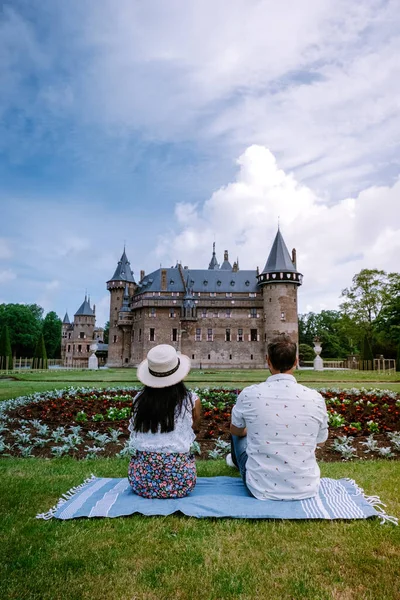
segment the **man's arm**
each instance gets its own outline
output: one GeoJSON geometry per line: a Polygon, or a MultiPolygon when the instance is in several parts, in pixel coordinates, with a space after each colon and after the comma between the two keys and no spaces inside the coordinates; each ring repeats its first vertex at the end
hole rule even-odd
{"type": "Polygon", "coordinates": [[[237,427],[231,423],[230,426],[230,433],[239,437],[244,437],[247,435],[247,431],[246,427],[241,428],[237,427]]]}

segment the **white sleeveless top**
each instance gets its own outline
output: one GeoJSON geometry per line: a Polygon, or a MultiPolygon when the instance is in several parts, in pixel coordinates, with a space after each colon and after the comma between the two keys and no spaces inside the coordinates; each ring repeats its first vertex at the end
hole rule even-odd
{"type": "Polygon", "coordinates": [[[162,433],[142,432],[134,431],[132,417],[129,423],[130,439],[130,444],[140,451],[161,452],[172,452],[185,453],[189,452],[192,444],[195,439],[195,435],[192,428],[193,420],[192,411],[198,396],[192,392],[189,392],[180,414],[175,416],[174,430],[169,432],[162,433]]]}

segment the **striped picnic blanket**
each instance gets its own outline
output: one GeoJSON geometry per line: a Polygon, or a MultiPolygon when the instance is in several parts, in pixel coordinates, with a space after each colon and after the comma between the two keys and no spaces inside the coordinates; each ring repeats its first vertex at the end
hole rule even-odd
{"type": "Polygon", "coordinates": [[[198,478],[194,491],[188,497],[177,499],[146,499],[133,494],[127,478],[97,478],[93,476],[82,484],[63,495],[55,507],[45,513],[37,515],[37,518],[48,519],[54,518],[64,520],[82,517],[107,517],[111,518],[130,515],[137,513],[144,515],[169,515],[177,512],[197,518],[210,517],[224,517],[254,519],[363,519],[379,516],[382,522],[389,521],[397,525],[397,518],[388,516],[382,507],[383,505],[378,497],[374,496],[367,497],[361,488],[352,480],[322,478],[318,496],[309,499],[292,501],[258,500],[249,495],[240,478],[227,476],[198,478]]]}

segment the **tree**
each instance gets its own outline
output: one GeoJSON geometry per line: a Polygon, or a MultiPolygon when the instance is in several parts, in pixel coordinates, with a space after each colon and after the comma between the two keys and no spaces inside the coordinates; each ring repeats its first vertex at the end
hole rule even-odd
{"type": "Polygon", "coordinates": [[[366,332],[362,341],[361,345],[360,360],[364,363],[363,368],[365,367],[366,370],[371,370],[373,367],[372,362],[373,364],[373,354],[368,335],[366,332]]]}
{"type": "Polygon", "coordinates": [[[105,344],[108,344],[109,342],[109,335],[110,323],[108,320],[105,324],[104,329],[104,340],[103,340],[105,344]]]}
{"type": "Polygon", "coordinates": [[[42,326],[42,319],[43,309],[39,306],[35,304],[30,305],[18,304],[0,304],[0,330],[6,325],[8,325],[12,349],[15,356],[20,356],[31,357],[34,351],[36,342],[40,334],[42,326]]]}
{"type": "Polygon", "coordinates": [[[322,351],[321,356],[325,358],[343,358],[353,351],[352,337],[349,336],[348,323],[349,319],[339,311],[325,310],[318,314],[312,312],[305,315],[299,315],[299,341],[309,346],[313,346],[313,341],[315,337],[319,337],[322,345],[322,351]]]}
{"type": "Polygon", "coordinates": [[[61,346],[62,324],[61,320],[54,311],[48,313],[43,321],[42,331],[43,335],[48,358],[59,358],[61,355],[61,346]]]}
{"type": "Polygon", "coordinates": [[[10,338],[8,326],[4,325],[1,331],[0,340],[0,369],[6,369],[13,370],[13,359],[10,338]]]}
{"type": "Polygon", "coordinates": [[[313,361],[316,355],[314,349],[310,345],[302,343],[303,344],[299,344],[299,359],[301,362],[306,361],[313,361]]]}
{"type": "Polygon", "coordinates": [[[37,369],[48,369],[47,358],[47,354],[44,339],[43,332],[39,337],[37,341],[36,347],[34,352],[33,363],[32,368],[37,369]]]}

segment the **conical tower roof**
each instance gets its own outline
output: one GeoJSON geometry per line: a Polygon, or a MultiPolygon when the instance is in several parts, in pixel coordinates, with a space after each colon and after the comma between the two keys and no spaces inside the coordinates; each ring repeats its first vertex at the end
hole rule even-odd
{"type": "Polygon", "coordinates": [[[94,316],[94,312],[90,306],[90,301],[88,300],[86,294],[85,297],[84,301],[79,308],[75,314],[75,316],[94,316]]]}
{"type": "Polygon", "coordinates": [[[66,312],[63,320],[63,324],[70,324],[70,320],[67,312],[66,312]]]}
{"type": "Polygon", "coordinates": [[[285,271],[297,273],[297,269],[293,263],[286,245],[279,229],[278,230],[265,266],[262,273],[269,273],[285,271]]]}
{"type": "Polygon", "coordinates": [[[225,249],[224,256],[224,260],[220,268],[220,270],[228,270],[232,271],[232,266],[229,261],[228,251],[226,250],[225,249]]]}
{"type": "Polygon", "coordinates": [[[215,248],[215,241],[213,244],[213,251],[211,261],[210,261],[208,269],[212,270],[219,269],[219,264],[216,257],[215,248]]]}
{"type": "Polygon", "coordinates": [[[259,284],[272,283],[284,283],[291,281],[300,286],[302,282],[302,275],[297,269],[295,262],[295,249],[293,252],[293,261],[287,248],[279,228],[278,230],[265,266],[262,272],[257,277],[259,284]]]}
{"type": "Polygon", "coordinates": [[[118,263],[117,267],[113,276],[109,281],[124,281],[133,283],[135,282],[129,261],[126,255],[125,248],[120,260],[118,263]]]}

